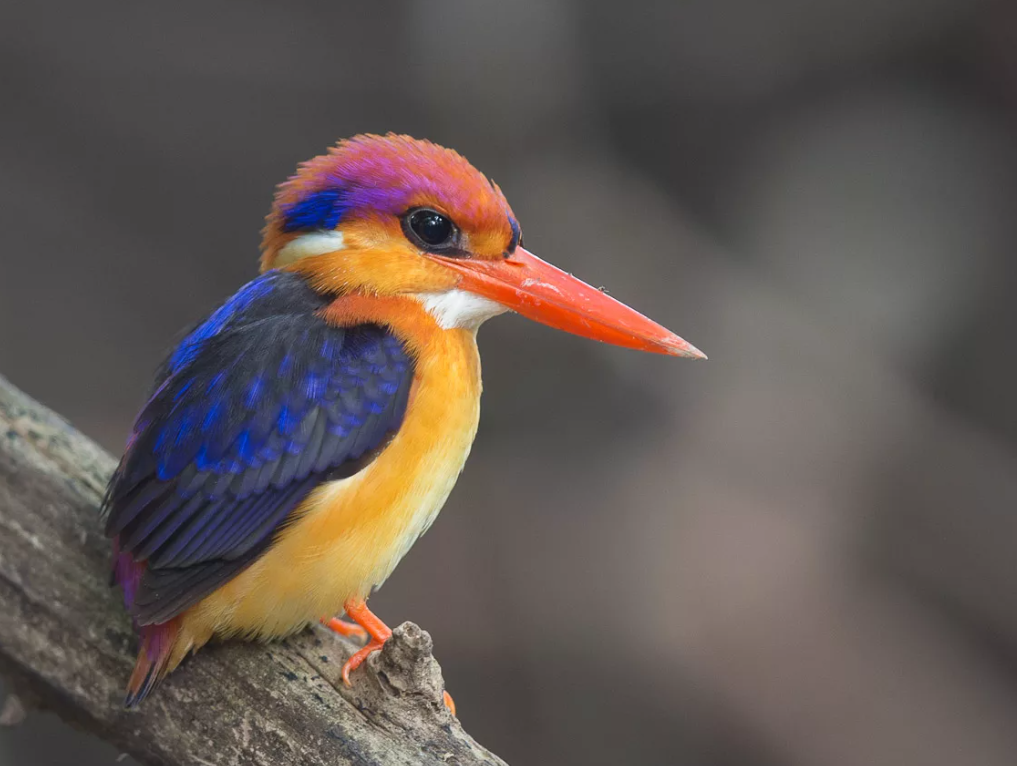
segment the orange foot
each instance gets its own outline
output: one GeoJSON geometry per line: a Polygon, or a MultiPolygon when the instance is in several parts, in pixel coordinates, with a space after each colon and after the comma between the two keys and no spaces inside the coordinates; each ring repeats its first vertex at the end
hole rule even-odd
{"type": "Polygon", "coordinates": [[[384,644],[392,635],[392,630],[368,609],[366,603],[363,599],[350,599],[344,605],[345,613],[360,626],[370,638],[367,644],[351,656],[342,667],[341,675],[345,685],[350,686],[349,674],[360,666],[370,654],[381,649],[384,644]]]}
{"type": "Polygon", "coordinates": [[[345,637],[354,638],[361,641],[366,641],[368,638],[368,632],[358,624],[345,621],[338,618],[322,618],[321,623],[334,632],[345,637]]]}
{"type": "MultiPolygon", "coordinates": [[[[362,665],[370,654],[381,649],[384,644],[392,635],[391,629],[369,610],[364,599],[351,599],[344,603],[344,609],[346,613],[370,638],[367,644],[351,656],[344,664],[341,671],[342,679],[347,686],[352,686],[348,675],[362,665]]],[[[445,704],[452,714],[456,714],[455,704],[450,694],[446,690],[443,694],[445,704]]],[[[355,627],[338,620],[334,620],[329,622],[329,627],[335,630],[330,622],[338,622],[344,626],[339,632],[355,627]]]]}

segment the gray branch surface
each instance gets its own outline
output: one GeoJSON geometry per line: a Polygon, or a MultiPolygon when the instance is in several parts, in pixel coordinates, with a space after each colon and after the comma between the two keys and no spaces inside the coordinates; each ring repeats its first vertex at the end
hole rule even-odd
{"type": "Polygon", "coordinates": [[[100,528],[98,505],[115,460],[71,426],[0,377],[0,673],[12,681],[21,703],[50,710],[121,748],[146,764],[174,766],[389,764],[437,765],[505,763],[473,741],[442,703],[443,682],[429,635],[411,622],[398,627],[386,647],[355,673],[352,690],[342,685],[339,668],[356,646],[319,627],[285,641],[261,645],[234,642],[207,647],[172,674],[135,712],[121,708],[125,684],[134,662],[132,629],[121,605],[119,591],[108,586],[109,545],[100,528]]]}

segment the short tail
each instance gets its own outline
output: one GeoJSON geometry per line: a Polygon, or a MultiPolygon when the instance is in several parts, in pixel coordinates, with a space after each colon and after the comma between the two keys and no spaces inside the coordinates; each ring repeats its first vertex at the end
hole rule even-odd
{"type": "MultiPolygon", "coordinates": [[[[157,685],[170,669],[169,664],[179,634],[179,620],[175,618],[164,623],[141,626],[134,623],[135,631],[139,638],[140,646],[134,670],[130,678],[124,702],[125,707],[132,708],[138,705],[157,685]]],[[[134,602],[147,565],[143,562],[136,562],[129,553],[121,551],[118,538],[113,538],[114,561],[112,582],[122,587],[126,609],[133,613],[134,602]]]]}
{"type": "Polygon", "coordinates": [[[169,665],[177,641],[179,629],[179,620],[175,618],[167,622],[137,627],[140,640],[140,647],[134,670],[129,680],[124,703],[125,707],[132,708],[138,705],[158,684],[172,668],[169,665]]]}

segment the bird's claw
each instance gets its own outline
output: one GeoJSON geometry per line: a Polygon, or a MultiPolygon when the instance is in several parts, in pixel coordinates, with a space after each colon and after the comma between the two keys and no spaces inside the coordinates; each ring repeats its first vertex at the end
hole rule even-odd
{"type": "Polygon", "coordinates": [[[352,685],[349,677],[350,673],[358,668],[367,658],[371,654],[381,649],[385,642],[384,640],[373,639],[363,647],[352,655],[344,664],[341,671],[342,680],[348,688],[352,685]]]}
{"type": "Polygon", "coordinates": [[[368,632],[360,625],[336,618],[322,618],[321,623],[332,631],[342,636],[355,639],[361,641],[366,641],[369,637],[368,632]]]}
{"type": "MultiPolygon", "coordinates": [[[[369,655],[381,649],[384,645],[385,641],[372,639],[369,643],[351,656],[344,664],[341,671],[341,676],[344,683],[348,688],[352,686],[349,676],[352,672],[362,665],[369,655]]],[[[447,690],[443,692],[443,701],[446,707],[454,717],[456,714],[456,706],[454,700],[447,690]]]]}

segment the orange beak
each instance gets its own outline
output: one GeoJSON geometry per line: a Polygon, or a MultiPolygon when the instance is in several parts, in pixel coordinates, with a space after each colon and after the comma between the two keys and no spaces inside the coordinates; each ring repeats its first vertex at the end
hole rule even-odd
{"type": "Polygon", "coordinates": [[[706,355],[672,332],[599,290],[547,263],[518,246],[513,254],[505,259],[490,260],[428,256],[461,274],[459,288],[492,300],[528,318],[557,329],[606,343],[644,351],[697,359],[706,359],[706,355]]]}

